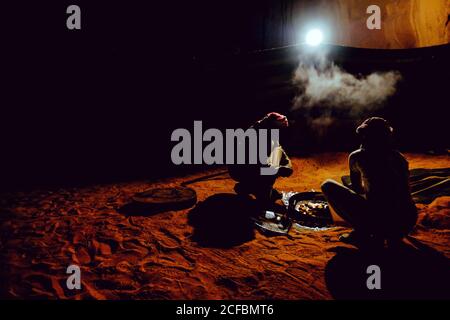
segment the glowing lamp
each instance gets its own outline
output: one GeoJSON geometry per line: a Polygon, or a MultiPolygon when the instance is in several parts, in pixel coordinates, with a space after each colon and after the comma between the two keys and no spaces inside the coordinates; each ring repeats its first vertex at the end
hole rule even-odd
{"type": "Polygon", "coordinates": [[[312,29],[307,33],[305,41],[309,46],[313,46],[313,47],[317,46],[321,44],[323,40],[323,34],[321,30],[317,29],[312,29]]]}

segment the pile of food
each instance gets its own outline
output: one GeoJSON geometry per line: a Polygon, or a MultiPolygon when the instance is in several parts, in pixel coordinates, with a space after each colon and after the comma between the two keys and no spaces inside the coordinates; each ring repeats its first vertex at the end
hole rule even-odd
{"type": "Polygon", "coordinates": [[[291,192],[283,192],[282,201],[286,208],[286,212],[282,213],[269,211],[265,211],[265,216],[258,219],[255,223],[259,230],[265,234],[280,235],[286,235],[292,226],[299,227],[314,228],[319,229],[331,227],[333,225],[333,221],[329,206],[322,193],[314,192],[305,192],[301,193],[291,192]]]}
{"type": "Polygon", "coordinates": [[[301,200],[295,203],[293,207],[294,209],[289,212],[290,218],[294,220],[297,224],[308,227],[319,228],[331,226],[333,222],[328,204],[325,200],[319,200],[313,199],[315,200],[301,200]]]}

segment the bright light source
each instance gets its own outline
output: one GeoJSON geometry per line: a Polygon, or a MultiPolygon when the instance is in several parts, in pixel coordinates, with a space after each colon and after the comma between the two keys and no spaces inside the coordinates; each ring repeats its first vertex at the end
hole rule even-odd
{"type": "Polygon", "coordinates": [[[318,29],[313,29],[309,31],[306,36],[306,43],[311,46],[317,46],[321,44],[323,40],[323,33],[318,29]]]}

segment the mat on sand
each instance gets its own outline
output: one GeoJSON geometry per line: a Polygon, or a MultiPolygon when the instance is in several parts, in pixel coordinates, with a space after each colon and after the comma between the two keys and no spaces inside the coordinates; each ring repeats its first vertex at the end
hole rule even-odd
{"type": "MultiPolygon", "coordinates": [[[[413,198],[416,203],[428,204],[432,202],[438,197],[450,195],[450,168],[428,169],[419,168],[410,170],[410,181],[411,191],[413,198]]],[[[350,176],[344,176],[341,178],[344,185],[349,186],[350,184],[350,176]]]]}

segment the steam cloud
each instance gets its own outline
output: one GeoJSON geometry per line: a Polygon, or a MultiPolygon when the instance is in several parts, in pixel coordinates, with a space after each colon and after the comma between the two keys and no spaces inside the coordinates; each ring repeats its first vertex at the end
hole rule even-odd
{"type": "Polygon", "coordinates": [[[387,98],[393,95],[396,91],[396,85],[401,78],[400,74],[394,71],[386,72],[377,72],[364,76],[357,77],[345,71],[327,59],[325,54],[319,56],[317,54],[313,56],[303,56],[294,76],[294,83],[299,90],[299,94],[295,98],[293,106],[294,110],[301,108],[312,108],[316,106],[327,107],[333,109],[337,108],[347,110],[352,115],[359,115],[379,107],[384,103],[387,98]]]}

